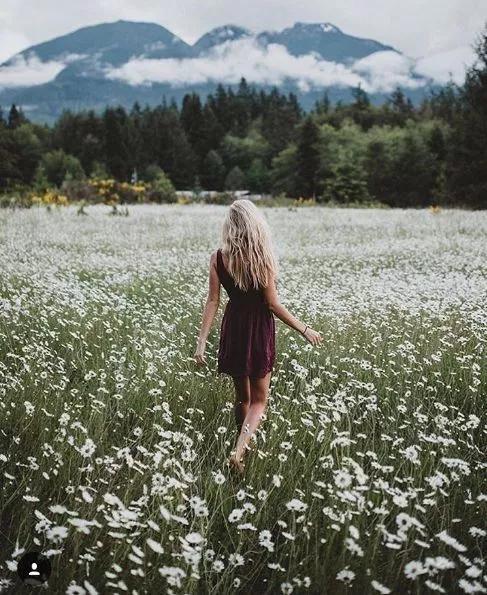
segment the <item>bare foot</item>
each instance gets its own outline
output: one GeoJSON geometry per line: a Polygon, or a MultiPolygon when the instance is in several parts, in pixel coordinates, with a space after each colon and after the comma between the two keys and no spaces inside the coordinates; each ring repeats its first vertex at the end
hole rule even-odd
{"type": "Polygon", "coordinates": [[[244,473],[245,466],[242,460],[238,460],[234,454],[232,455],[231,455],[228,461],[230,468],[236,471],[241,475],[244,473]]]}

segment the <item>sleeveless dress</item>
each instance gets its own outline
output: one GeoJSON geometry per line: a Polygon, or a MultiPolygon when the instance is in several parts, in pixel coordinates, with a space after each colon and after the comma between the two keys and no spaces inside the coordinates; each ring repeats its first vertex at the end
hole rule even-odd
{"type": "Polygon", "coordinates": [[[217,271],[220,281],[229,297],[224,313],[221,324],[218,354],[218,372],[232,376],[248,376],[262,378],[273,369],[275,360],[275,321],[273,313],[268,307],[264,299],[263,290],[250,289],[246,292],[240,289],[224,266],[221,249],[217,250],[217,271]]]}

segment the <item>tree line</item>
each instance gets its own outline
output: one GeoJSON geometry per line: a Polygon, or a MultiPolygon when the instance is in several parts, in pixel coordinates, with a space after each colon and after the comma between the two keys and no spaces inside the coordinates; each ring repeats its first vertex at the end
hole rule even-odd
{"type": "Polygon", "coordinates": [[[302,110],[296,95],[277,90],[257,90],[242,79],[237,89],[220,85],[205,99],[194,93],[186,94],[180,106],[165,99],[158,106],[108,107],[101,113],[90,110],[74,113],[66,110],[52,127],[31,122],[20,108],[12,106],[6,114],[0,108],[0,191],[7,192],[46,183],[59,186],[67,179],[80,179],[86,176],[111,177],[120,181],[129,181],[136,170],[139,179],[150,180],[162,170],[177,189],[231,190],[244,188],[256,193],[269,193],[341,203],[363,203],[374,201],[401,207],[440,204],[482,208],[487,207],[487,26],[476,45],[477,63],[468,70],[464,86],[451,82],[439,90],[431,90],[419,106],[414,106],[398,87],[381,106],[373,105],[365,91],[359,87],[354,90],[352,103],[331,105],[326,93],[307,114],[302,110]]]}

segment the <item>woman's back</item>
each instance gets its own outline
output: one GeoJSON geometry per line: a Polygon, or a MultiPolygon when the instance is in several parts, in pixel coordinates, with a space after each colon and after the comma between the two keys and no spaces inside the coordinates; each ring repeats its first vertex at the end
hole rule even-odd
{"type": "Polygon", "coordinates": [[[220,281],[230,298],[228,302],[222,319],[218,359],[218,371],[233,376],[241,376],[264,377],[273,368],[275,357],[275,320],[264,299],[263,290],[253,288],[245,291],[237,286],[225,266],[221,249],[217,250],[217,271],[220,281]]]}
{"type": "Polygon", "coordinates": [[[241,288],[237,286],[233,278],[228,271],[227,267],[225,265],[221,248],[219,248],[217,252],[217,271],[219,278],[231,301],[237,301],[240,303],[250,302],[248,303],[262,302],[264,301],[263,290],[252,288],[247,291],[242,290],[241,288]]]}

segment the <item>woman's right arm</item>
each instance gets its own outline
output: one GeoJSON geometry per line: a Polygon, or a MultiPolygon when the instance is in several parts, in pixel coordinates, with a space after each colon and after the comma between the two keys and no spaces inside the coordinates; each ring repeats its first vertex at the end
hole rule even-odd
{"type": "Polygon", "coordinates": [[[301,333],[311,344],[316,345],[321,344],[322,338],[320,334],[296,318],[280,303],[275,282],[275,277],[272,277],[266,288],[263,289],[264,298],[270,310],[282,321],[288,326],[301,333]]]}

